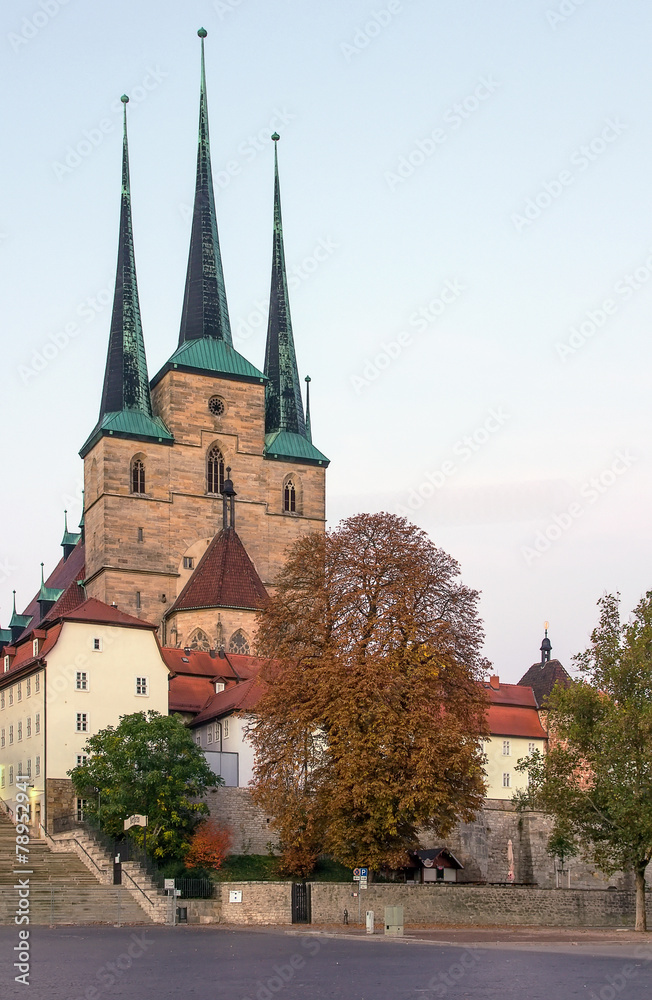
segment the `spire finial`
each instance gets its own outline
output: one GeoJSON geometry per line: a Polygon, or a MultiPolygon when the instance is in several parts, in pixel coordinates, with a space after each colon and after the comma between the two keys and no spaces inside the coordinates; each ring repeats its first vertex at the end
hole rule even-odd
{"type": "Polygon", "coordinates": [[[13,613],[15,616],[16,612],[16,591],[14,588],[13,593],[13,613]]]}
{"type": "Polygon", "coordinates": [[[306,390],[306,412],[305,417],[306,437],[308,441],[312,443],[310,407],[310,389],[311,377],[308,375],[305,376],[306,390]]]}
{"type": "Polygon", "coordinates": [[[41,586],[44,586],[44,564],[42,561],[40,565],[41,567],[41,586]]]}
{"type": "Polygon", "coordinates": [[[266,387],[266,418],[265,429],[267,434],[279,431],[285,431],[306,437],[306,429],[293,336],[284,250],[277,149],[279,136],[275,131],[271,137],[274,142],[274,202],[272,270],[269,314],[264,372],[269,381],[266,387]]]}
{"type": "Polygon", "coordinates": [[[544,624],[544,637],[540,648],[541,654],[541,664],[549,662],[552,648],[550,639],[548,637],[548,631],[549,623],[547,620],[544,624]]]}
{"type": "Polygon", "coordinates": [[[67,509],[64,509],[64,529],[67,534],[68,529],[67,514],[68,513],[67,509]]]}
{"type": "Polygon", "coordinates": [[[188,341],[207,338],[224,341],[232,347],[232,339],[219,241],[210,155],[204,44],[207,33],[203,27],[197,33],[201,40],[201,67],[199,132],[195,195],[189,255],[179,340],[179,347],[188,341]]]}

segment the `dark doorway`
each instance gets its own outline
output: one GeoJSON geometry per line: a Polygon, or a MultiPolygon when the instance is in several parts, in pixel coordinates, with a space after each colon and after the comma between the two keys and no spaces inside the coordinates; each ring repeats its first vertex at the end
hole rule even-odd
{"type": "Polygon", "coordinates": [[[292,888],[292,923],[311,923],[310,893],[310,885],[306,883],[293,883],[292,888]]]}

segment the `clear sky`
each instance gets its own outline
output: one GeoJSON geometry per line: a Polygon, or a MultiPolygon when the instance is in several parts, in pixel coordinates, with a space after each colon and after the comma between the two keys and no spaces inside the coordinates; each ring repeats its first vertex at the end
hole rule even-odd
{"type": "Polygon", "coordinates": [[[137,270],[150,377],[163,365],[177,343],[188,248],[195,170],[199,77],[198,27],[204,25],[213,165],[227,293],[237,349],[262,367],[270,268],[274,129],[280,133],[279,158],[293,319],[300,374],[312,376],[313,441],[331,458],[327,496],[329,524],[358,511],[405,511],[460,563],[464,582],[481,590],[487,654],[502,679],[515,681],[538,656],[544,619],[549,619],[553,651],[566,665],[587,643],[601,593],[620,590],[627,611],[652,584],[650,427],[652,342],[651,59],[652,5],[632,0],[328,0],[110,1],[13,0],[2,7],[0,30],[3,137],[0,251],[2,282],[0,624],[7,626],[15,586],[21,611],[38,587],[41,560],[49,571],[59,558],[64,506],[79,519],[82,464],[77,452],[97,420],[108,335],[117,245],[120,172],[119,96],[129,94],[131,177],[137,270]]]}

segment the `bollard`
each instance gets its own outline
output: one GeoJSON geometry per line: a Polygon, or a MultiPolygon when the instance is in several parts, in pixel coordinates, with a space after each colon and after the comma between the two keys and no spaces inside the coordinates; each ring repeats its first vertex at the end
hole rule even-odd
{"type": "Polygon", "coordinates": [[[369,935],[373,935],[375,931],[375,920],[374,911],[368,910],[366,913],[366,933],[369,935]]]}

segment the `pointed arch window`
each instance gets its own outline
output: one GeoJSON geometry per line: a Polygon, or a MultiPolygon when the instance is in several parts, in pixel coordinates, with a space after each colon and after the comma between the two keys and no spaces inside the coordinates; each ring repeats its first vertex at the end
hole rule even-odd
{"type": "Polygon", "coordinates": [[[200,629],[197,629],[190,638],[189,645],[191,649],[206,651],[210,651],[210,642],[208,637],[204,631],[200,629]]]}
{"type": "Polygon", "coordinates": [[[230,638],[228,651],[235,654],[248,655],[250,654],[250,644],[244,632],[239,628],[230,638]]]}
{"type": "Polygon", "coordinates": [[[284,489],[284,511],[287,512],[295,513],[297,509],[296,499],[296,488],[293,480],[290,478],[285,480],[284,489]]]}
{"type": "Polygon", "coordinates": [[[146,491],[145,465],[141,458],[133,458],[131,468],[131,492],[134,494],[144,494],[146,491]]]}
{"type": "Polygon", "coordinates": [[[218,446],[214,445],[208,452],[207,461],[207,492],[210,494],[221,494],[224,488],[225,472],[224,458],[221,451],[218,446]]]}

